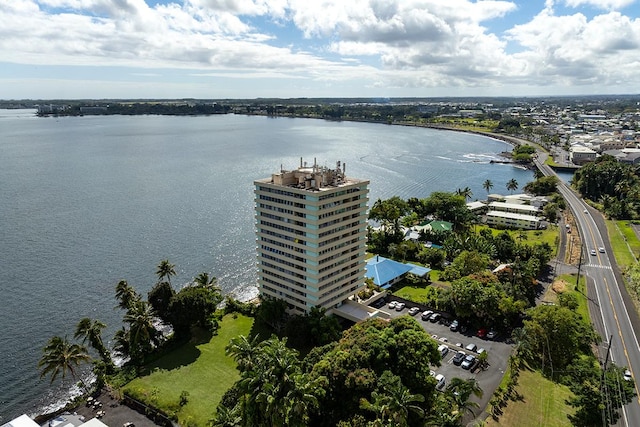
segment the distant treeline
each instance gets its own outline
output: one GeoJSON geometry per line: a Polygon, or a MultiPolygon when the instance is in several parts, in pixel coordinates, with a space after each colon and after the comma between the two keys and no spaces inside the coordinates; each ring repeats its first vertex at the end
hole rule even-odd
{"type": "Polygon", "coordinates": [[[141,102],[122,103],[114,102],[112,103],[72,104],[51,104],[38,106],[38,116],[71,116],[94,115],[200,115],[223,114],[230,112],[231,106],[217,103],[184,103],[162,102],[155,103],[141,102]]]}

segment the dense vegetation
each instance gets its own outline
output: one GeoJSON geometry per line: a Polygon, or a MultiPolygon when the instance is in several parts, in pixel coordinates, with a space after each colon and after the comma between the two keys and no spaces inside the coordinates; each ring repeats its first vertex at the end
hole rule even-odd
{"type": "Polygon", "coordinates": [[[262,342],[242,336],[232,340],[227,349],[237,362],[242,377],[227,393],[218,407],[217,414],[213,422],[213,426],[377,426],[381,425],[410,426],[419,425],[456,426],[475,405],[468,400],[471,395],[481,393],[475,381],[452,380],[444,393],[435,391],[436,381],[429,375],[430,365],[438,366],[440,362],[437,344],[413,318],[406,316],[388,322],[378,319],[362,322],[345,331],[340,340],[315,349],[303,358],[287,345],[286,339],[271,338],[262,342]]]}
{"type": "Polygon", "coordinates": [[[640,219],[640,178],[637,167],[631,165],[620,163],[613,157],[608,155],[604,155],[576,171],[572,184],[584,197],[598,204],[606,215],[613,219],[640,219]]]}

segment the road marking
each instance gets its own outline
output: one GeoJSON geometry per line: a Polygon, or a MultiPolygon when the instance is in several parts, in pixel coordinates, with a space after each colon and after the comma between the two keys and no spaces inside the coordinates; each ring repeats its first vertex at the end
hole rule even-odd
{"type": "Polygon", "coordinates": [[[611,268],[613,267],[604,265],[596,264],[587,264],[585,265],[586,267],[597,268],[611,270],[613,269],[611,268]]]}

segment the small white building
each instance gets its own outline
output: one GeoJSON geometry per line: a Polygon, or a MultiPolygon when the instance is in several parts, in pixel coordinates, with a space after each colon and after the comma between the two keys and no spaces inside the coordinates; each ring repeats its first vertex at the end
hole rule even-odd
{"type": "Polygon", "coordinates": [[[499,228],[508,228],[517,229],[534,230],[540,228],[540,226],[542,219],[536,216],[510,212],[498,211],[489,211],[486,215],[486,224],[492,226],[499,228]]]}
{"type": "Polygon", "coordinates": [[[569,160],[573,163],[577,165],[581,165],[595,160],[597,155],[596,151],[584,146],[577,145],[570,147],[569,154],[569,160]]]}

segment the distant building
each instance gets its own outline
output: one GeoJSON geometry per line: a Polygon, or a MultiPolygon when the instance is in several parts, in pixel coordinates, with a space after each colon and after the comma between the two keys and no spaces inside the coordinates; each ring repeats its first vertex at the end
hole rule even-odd
{"type": "Polygon", "coordinates": [[[355,294],[364,287],[368,194],[369,181],[346,177],[344,164],[338,162],[335,169],[316,165],[308,166],[301,159],[300,168],[293,170],[281,170],[270,177],[254,181],[257,243],[258,287],[261,295],[284,300],[292,311],[303,313],[315,306],[325,308],[328,312],[338,307],[350,296],[355,294]]]}
{"type": "MultiPolygon", "coordinates": [[[[533,196],[526,194],[519,194],[504,196],[497,194],[492,194],[488,196],[489,203],[486,206],[487,211],[484,215],[484,220],[487,225],[499,228],[524,229],[537,229],[543,227],[543,217],[541,217],[541,209],[548,201],[545,197],[533,196]]],[[[482,212],[477,208],[475,212],[482,212]]]]}
{"type": "Polygon", "coordinates": [[[573,163],[577,165],[581,165],[595,160],[597,155],[596,151],[586,147],[578,145],[570,147],[569,154],[569,160],[573,163]]]}

